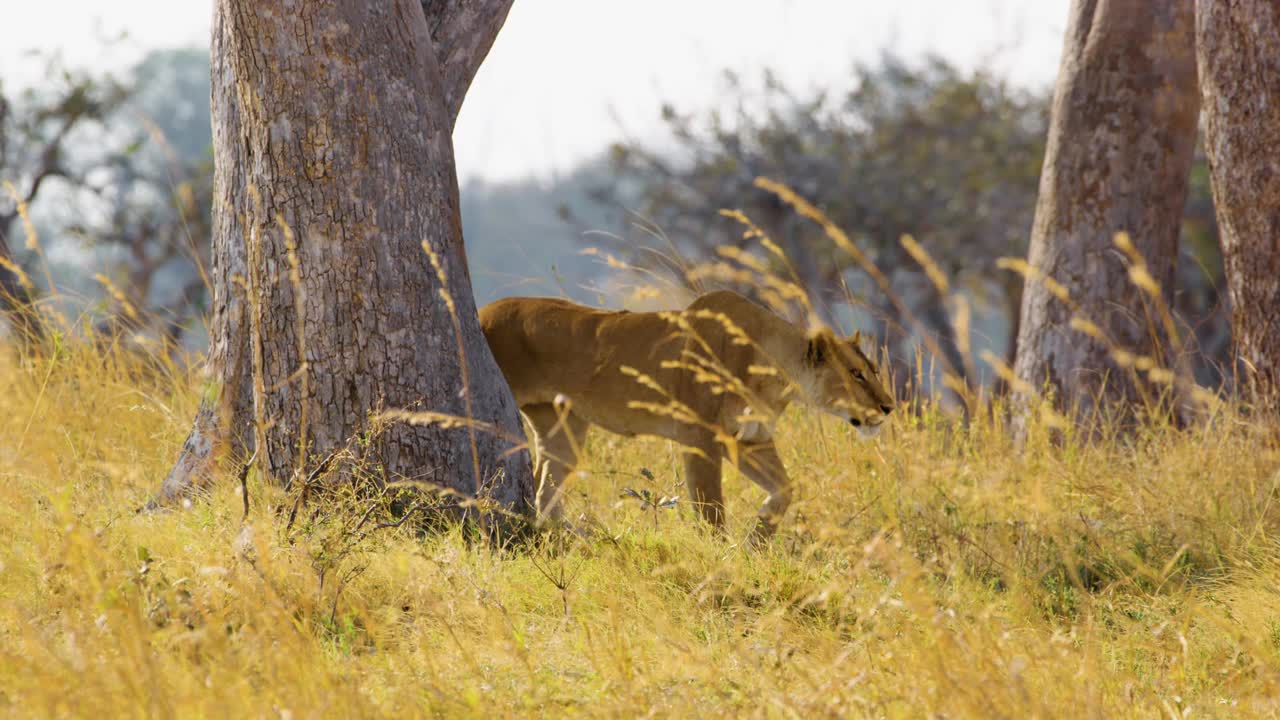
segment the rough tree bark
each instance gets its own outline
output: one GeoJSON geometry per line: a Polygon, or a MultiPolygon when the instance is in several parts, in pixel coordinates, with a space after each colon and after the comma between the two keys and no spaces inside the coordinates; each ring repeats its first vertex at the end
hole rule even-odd
{"type": "Polygon", "coordinates": [[[1232,314],[1233,343],[1243,371],[1242,383],[1261,410],[1280,411],[1280,7],[1272,0],[1198,0],[1196,35],[1206,126],[1206,144],[1232,314]]]}
{"type": "Polygon", "coordinates": [[[1116,347],[1166,363],[1167,344],[1149,296],[1129,279],[1130,261],[1113,243],[1116,232],[1128,232],[1167,299],[1173,281],[1179,229],[1195,142],[1198,113],[1194,35],[1194,0],[1074,0],[1052,110],[1052,116],[1029,252],[1030,266],[1067,287],[1076,310],[1059,301],[1041,282],[1027,281],[1023,294],[1015,373],[1038,391],[1047,383],[1054,390],[1060,408],[1077,409],[1076,420],[1094,419],[1096,410],[1127,413],[1144,394],[1132,371],[1116,363],[1106,343],[1069,327],[1076,314],[1096,324],[1116,347]]]}
{"type": "MultiPolygon", "coordinates": [[[[510,9],[510,0],[363,3],[356,0],[217,0],[213,41],[213,95],[216,174],[213,251],[214,309],[211,328],[210,386],[180,457],[156,500],[164,502],[210,482],[228,449],[241,458],[258,430],[260,468],[277,481],[288,481],[368,429],[372,414],[395,407],[469,417],[520,437],[517,408],[480,332],[462,241],[451,134],[465,92],[510,9]],[[437,256],[455,308],[448,308],[423,243],[437,256]]],[[[361,453],[389,479],[412,479],[474,495],[481,480],[486,497],[523,512],[534,491],[527,453],[510,453],[512,442],[485,432],[399,425],[380,434],[361,453]]]]}

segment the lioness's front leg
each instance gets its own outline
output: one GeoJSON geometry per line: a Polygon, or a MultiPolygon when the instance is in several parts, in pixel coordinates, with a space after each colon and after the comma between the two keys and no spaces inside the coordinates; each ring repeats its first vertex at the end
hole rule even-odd
{"type": "Polygon", "coordinates": [[[723,528],[725,514],[722,493],[721,461],[722,453],[720,446],[712,440],[690,445],[691,450],[686,450],[684,456],[686,482],[691,502],[705,520],[718,530],[723,528]]]}
{"type": "Polygon", "coordinates": [[[738,468],[742,474],[767,492],[768,497],[761,507],[758,513],[759,520],[752,534],[753,540],[761,540],[772,536],[791,502],[793,493],[792,483],[781,461],[773,441],[759,444],[742,445],[738,457],[738,468]]]}

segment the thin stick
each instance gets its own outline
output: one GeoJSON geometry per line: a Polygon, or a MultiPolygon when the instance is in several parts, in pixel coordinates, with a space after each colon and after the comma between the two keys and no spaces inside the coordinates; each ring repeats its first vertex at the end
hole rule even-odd
{"type": "Polygon", "coordinates": [[[253,453],[245,462],[242,466],[239,473],[239,483],[242,495],[243,505],[243,514],[242,521],[247,520],[250,510],[250,503],[247,488],[247,476],[258,455],[259,450],[256,446],[253,453]]]}
{"type": "Polygon", "coordinates": [[[299,509],[305,502],[313,482],[326,472],[332,463],[343,450],[334,450],[315,468],[308,475],[299,494],[290,512],[288,521],[286,525],[286,534],[290,532],[294,524],[299,509]]]}

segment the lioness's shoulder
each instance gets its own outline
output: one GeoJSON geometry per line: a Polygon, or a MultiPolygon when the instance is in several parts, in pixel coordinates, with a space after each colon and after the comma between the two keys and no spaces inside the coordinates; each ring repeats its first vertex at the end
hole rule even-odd
{"type": "Polygon", "coordinates": [[[500,312],[518,309],[535,311],[544,308],[580,308],[584,310],[591,309],[561,298],[555,297],[507,297],[492,302],[482,307],[480,312],[500,312]]]}
{"type": "Polygon", "coordinates": [[[772,326],[784,321],[766,307],[738,293],[727,290],[718,290],[701,295],[688,306],[689,311],[708,311],[724,315],[740,325],[746,326],[750,330],[777,332],[777,328],[772,326]]]}

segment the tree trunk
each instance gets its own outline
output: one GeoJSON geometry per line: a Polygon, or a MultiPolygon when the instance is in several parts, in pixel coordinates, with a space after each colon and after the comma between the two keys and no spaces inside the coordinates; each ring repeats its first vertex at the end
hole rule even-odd
{"type": "Polygon", "coordinates": [[[1074,410],[1077,421],[1096,420],[1098,411],[1126,416],[1135,409],[1149,387],[1112,356],[1113,348],[1153,358],[1158,365],[1167,366],[1168,346],[1154,299],[1129,278],[1130,260],[1113,244],[1116,233],[1127,232],[1167,301],[1173,282],[1179,230],[1196,137],[1198,105],[1194,43],[1193,0],[1074,0],[1060,69],[1029,252],[1030,266],[1066,287],[1076,308],[1058,300],[1045,284],[1029,279],[1024,288],[1015,372],[1038,391],[1048,383],[1061,409],[1074,410]],[[1069,327],[1076,316],[1094,323],[1108,338],[1102,341],[1069,327]]]}
{"type": "Polygon", "coordinates": [[[387,3],[218,0],[214,31],[213,95],[215,161],[214,306],[210,360],[212,384],[177,464],[164,483],[159,500],[168,500],[211,480],[223,449],[243,451],[256,434],[259,467],[279,483],[307,472],[335,451],[350,447],[382,481],[408,480],[494,500],[508,509],[526,511],[534,490],[527,453],[509,451],[521,431],[515,404],[479,329],[462,240],[451,133],[463,95],[510,8],[510,0],[479,0],[442,4],[397,0],[387,3]],[[506,438],[473,428],[391,426],[368,438],[378,411],[402,408],[457,416],[499,428],[506,438]],[[424,244],[439,263],[442,287],[424,244]]]}
{"type": "Polygon", "coordinates": [[[1243,383],[1261,410],[1280,411],[1280,159],[1280,7],[1272,0],[1199,0],[1196,26],[1199,66],[1206,123],[1206,145],[1232,315],[1233,343],[1243,371],[1243,383]]]}

